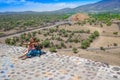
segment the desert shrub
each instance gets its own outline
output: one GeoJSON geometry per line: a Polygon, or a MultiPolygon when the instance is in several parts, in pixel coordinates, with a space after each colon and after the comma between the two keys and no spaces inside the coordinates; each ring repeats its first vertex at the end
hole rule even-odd
{"type": "Polygon", "coordinates": [[[74,53],[78,53],[78,52],[77,48],[73,48],[72,50],[74,53]]]}
{"type": "Polygon", "coordinates": [[[64,33],[64,37],[68,37],[68,34],[66,33],[64,33]]]}
{"type": "Polygon", "coordinates": [[[89,40],[89,42],[93,42],[93,38],[89,38],[86,40],[89,40]]]}
{"type": "Polygon", "coordinates": [[[50,45],[50,41],[48,40],[44,40],[42,43],[43,46],[45,47],[49,47],[50,45]]]}
{"type": "Polygon", "coordinates": [[[58,37],[57,39],[58,41],[62,41],[62,38],[58,37]]]}
{"type": "Polygon", "coordinates": [[[80,30],[79,33],[85,33],[85,31],[84,30],[80,30]]]}
{"type": "Polygon", "coordinates": [[[39,42],[41,40],[38,38],[36,38],[36,41],[39,42]]]}
{"type": "Polygon", "coordinates": [[[56,45],[57,50],[58,49],[61,49],[63,47],[60,45],[56,45]]]}
{"type": "Polygon", "coordinates": [[[75,43],[78,43],[79,41],[77,38],[73,40],[75,43]]]}
{"type": "Polygon", "coordinates": [[[86,33],[90,33],[90,30],[87,30],[86,33]]]}
{"type": "Polygon", "coordinates": [[[10,41],[10,45],[15,45],[16,43],[12,38],[10,41]]]}
{"type": "Polygon", "coordinates": [[[22,43],[20,43],[19,46],[22,46],[22,43]]]}
{"type": "Polygon", "coordinates": [[[51,39],[54,40],[56,38],[52,36],[51,39]]]}
{"type": "Polygon", "coordinates": [[[89,38],[94,39],[95,39],[95,35],[92,33],[89,37],[89,38]]]}
{"type": "Polygon", "coordinates": [[[113,32],[114,35],[118,35],[118,32],[113,32]]]}
{"type": "Polygon", "coordinates": [[[60,32],[64,33],[62,34],[66,33],[65,29],[61,29],[60,32]]]}
{"type": "Polygon", "coordinates": [[[0,35],[4,35],[4,33],[0,32],[0,35]]]}
{"type": "Polygon", "coordinates": [[[10,44],[11,39],[10,38],[6,38],[8,39],[5,39],[5,43],[8,44],[10,44]]]}
{"type": "Polygon", "coordinates": [[[79,25],[81,25],[81,23],[79,22],[76,23],[79,25]]]}
{"type": "Polygon", "coordinates": [[[36,36],[36,33],[38,32],[35,31],[31,33],[33,34],[31,35],[36,36]]]}
{"type": "Polygon", "coordinates": [[[103,24],[101,22],[100,27],[103,27],[103,24]]]}
{"type": "Polygon", "coordinates": [[[101,50],[105,51],[105,48],[104,47],[100,47],[100,51],[101,50]]]}
{"type": "Polygon", "coordinates": [[[87,39],[83,41],[82,40],[81,47],[81,48],[85,49],[90,46],[90,43],[93,42],[94,39],[99,36],[99,32],[97,31],[93,31],[95,32],[91,34],[88,38],[89,39],[87,39]]]}
{"type": "Polygon", "coordinates": [[[65,46],[64,42],[61,42],[61,47],[62,47],[66,48],[66,44],[65,46]]]}
{"type": "Polygon", "coordinates": [[[111,26],[112,24],[113,23],[109,22],[105,24],[108,26],[111,26]]]}
{"type": "Polygon", "coordinates": [[[41,31],[39,29],[38,34],[41,34],[41,31]]]}
{"type": "Polygon", "coordinates": [[[118,46],[118,44],[116,43],[112,44],[115,46],[118,46]]]}
{"type": "Polygon", "coordinates": [[[94,31],[95,38],[96,37],[100,36],[99,35],[99,32],[98,31],[94,31]]]}
{"type": "Polygon", "coordinates": [[[84,40],[81,44],[81,48],[86,49],[88,46],[89,48],[90,42],[89,40],[88,40],[84,40]]]}
{"type": "Polygon", "coordinates": [[[25,37],[25,41],[29,41],[31,37],[27,36],[25,37]]]}
{"type": "Polygon", "coordinates": [[[104,47],[100,47],[100,51],[101,50],[105,51],[105,48],[104,47]]]}
{"type": "Polygon", "coordinates": [[[73,36],[74,34],[74,32],[73,32],[69,35],[73,36]]]}
{"type": "Polygon", "coordinates": [[[55,31],[52,27],[50,30],[49,28],[50,33],[53,33],[55,31]]]}
{"type": "Polygon", "coordinates": [[[42,34],[46,37],[47,35],[47,33],[42,34]]]}
{"type": "Polygon", "coordinates": [[[15,42],[19,41],[19,37],[13,37],[13,39],[15,42]]]}
{"type": "Polygon", "coordinates": [[[23,41],[25,38],[25,34],[21,34],[20,37],[23,41]]]}
{"type": "Polygon", "coordinates": [[[51,52],[57,52],[56,48],[54,47],[52,47],[48,50],[51,52]]]}
{"type": "Polygon", "coordinates": [[[74,41],[70,38],[69,38],[65,41],[68,42],[72,42],[74,41]]]}

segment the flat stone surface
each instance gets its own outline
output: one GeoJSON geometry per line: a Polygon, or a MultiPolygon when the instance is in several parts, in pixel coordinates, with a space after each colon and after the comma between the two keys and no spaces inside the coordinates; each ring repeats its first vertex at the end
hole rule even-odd
{"type": "Polygon", "coordinates": [[[25,60],[18,59],[18,56],[22,55],[22,54],[25,50],[25,48],[13,46],[9,46],[4,44],[0,44],[0,80],[120,80],[120,66],[113,66],[103,63],[90,60],[78,57],[73,56],[69,57],[71,56],[59,55],[61,54],[47,52],[46,54],[42,55],[39,57],[30,58],[25,60]]]}

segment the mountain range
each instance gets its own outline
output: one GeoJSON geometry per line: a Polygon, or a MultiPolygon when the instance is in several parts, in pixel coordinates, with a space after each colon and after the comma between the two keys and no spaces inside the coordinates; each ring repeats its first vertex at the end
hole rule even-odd
{"type": "Polygon", "coordinates": [[[56,12],[66,13],[73,12],[120,12],[120,0],[101,0],[101,1],[91,4],[89,4],[81,6],[74,8],[66,8],[59,10],[53,12],[56,12]]]}
{"type": "Polygon", "coordinates": [[[53,13],[58,13],[56,14],[61,13],[71,13],[84,12],[91,13],[106,12],[120,12],[120,0],[101,0],[101,1],[94,3],[85,5],[79,6],[75,8],[66,8],[54,11],[39,12],[30,11],[20,12],[4,12],[7,13],[11,13],[9,14],[14,13],[21,13],[25,14],[28,13],[26,14],[30,13],[34,14],[33,13],[35,14],[38,13],[36,14],[40,13],[38,14],[42,13],[40,14],[44,13],[48,13],[46,14],[53,13]]]}

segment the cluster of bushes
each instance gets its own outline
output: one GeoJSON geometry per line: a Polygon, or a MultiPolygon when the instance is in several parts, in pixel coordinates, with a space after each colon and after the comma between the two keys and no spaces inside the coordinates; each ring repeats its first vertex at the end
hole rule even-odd
{"type": "Polygon", "coordinates": [[[1,30],[5,30],[5,31],[18,28],[19,30],[22,29],[26,29],[30,27],[34,27],[43,26],[47,24],[45,23],[54,23],[54,22],[67,19],[70,15],[71,17],[71,14],[57,14],[59,13],[55,14],[34,14],[30,13],[32,14],[11,14],[5,15],[7,14],[3,15],[5,14],[0,15],[0,28],[1,30]]]}
{"type": "Polygon", "coordinates": [[[112,21],[113,19],[120,20],[120,14],[116,13],[100,13],[98,14],[89,14],[90,18],[86,19],[83,21],[77,23],[77,24],[82,26],[87,23],[91,24],[89,25],[94,25],[92,24],[96,25],[100,25],[102,27],[104,26],[101,24],[106,24],[107,26],[111,26],[112,25],[112,21]]]}
{"type": "MultiPolygon", "coordinates": [[[[29,41],[31,37],[35,37],[37,33],[38,32],[33,32],[31,33],[25,33],[20,35],[20,37],[7,38],[5,41],[6,44],[11,45],[15,45],[19,43],[19,46],[22,46],[23,42],[28,42],[29,41]]],[[[39,42],[41,40],[39,38],[35,38],[37,39],[35,40],[39,42]]]]}
{"type": "Polygon", "coordinates": [[[83,41],[82,40],[81,47],[81,48],[85,49],[89,47],[91,42],[93,42],[93,40],[97,38],[99,36],[99,32],[97,31],[93,31],[95,32],[91,34],[88,38],[83,41]]]}

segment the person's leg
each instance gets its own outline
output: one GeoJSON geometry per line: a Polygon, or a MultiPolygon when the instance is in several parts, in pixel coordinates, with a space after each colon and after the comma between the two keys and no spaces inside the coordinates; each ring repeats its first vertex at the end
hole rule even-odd
{"type": "Polygon", "coordinates": [[[23,55],[17,58],[22,58],[26,56],[26,54],[23,55]]]}
{"type": "Polygon", "coordinates": [[[28,58],[29,57],[25,56],[20,59],[24,60],[28,58]]]}
{"type": "Polygon", "coordinates": [[[26,56],[26,54],[30,51],[26,50],[25,51],[23,54],[25,54],[17,58],[21,58],[26,56]]]}

